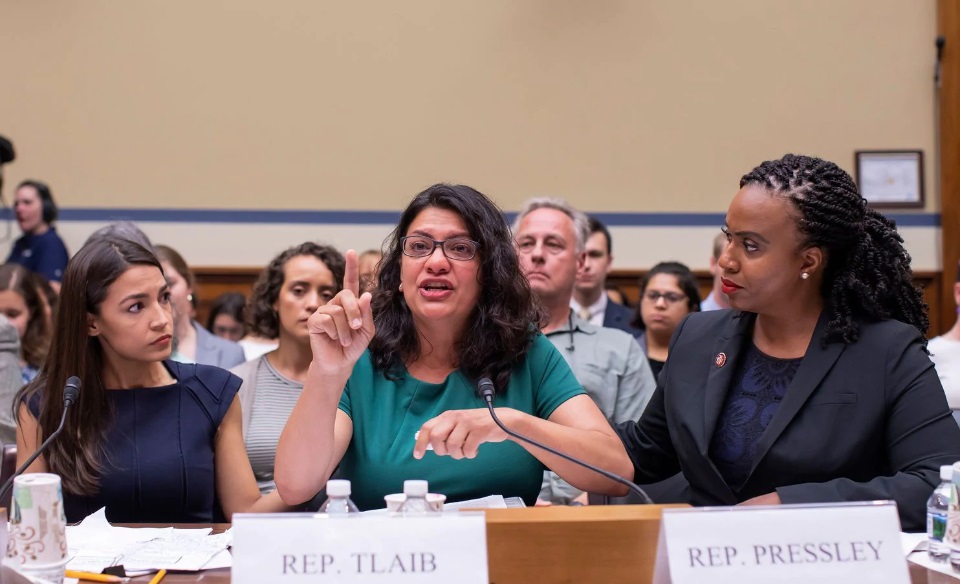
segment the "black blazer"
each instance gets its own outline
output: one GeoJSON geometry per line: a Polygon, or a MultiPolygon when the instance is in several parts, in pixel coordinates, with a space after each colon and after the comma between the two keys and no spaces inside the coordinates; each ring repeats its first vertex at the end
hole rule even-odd
{"type": "Polygon", "coordinates": [[[632,309],[614,302],[608,298],[608,300],[604,315],[603,327],[619,329],[629,333],[636,338],[643,334],[643,330],[633,327],[631,324],[636,312],[632,309]]]}
{"type": "Polygon", "coordinates": [[[692,314],[681,323],[671,343],[668,361],[659,378],[658,387],[639,421],[621,424],[617,429],[633,462],[636,482],[656,482],[682,470],[690,485],[691,504],[700,505],[730,505],[776,490],[783,503],[834,502],[890,499],[897,502],[903,530],[923,531],[925,524],[925,502],[939,481],[939,467],[960,460],[960,429],[951,416],[941,384],[916,328],[895,320],[861,324],[859,342],[821,344],[827,318],[821,318],[802,363],[758,445],[758,455],[748,479],[737,493],[732,491],[708,457],[710,443],[730,386],[734,383],[740,359],[751,342],[755,314],[726,310],[692,314]]]}

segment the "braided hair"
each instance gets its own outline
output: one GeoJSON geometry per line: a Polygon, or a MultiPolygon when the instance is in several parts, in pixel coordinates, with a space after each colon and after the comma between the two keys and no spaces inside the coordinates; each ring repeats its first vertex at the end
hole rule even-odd
{"type": "Polygon", "coordinates": [[[821,290],[829,316],[823,342],[851,343],[859,339],[859,322],[893,319],[915,326],[924,336],[929,326],[926,307],[920,289],[914,285],[910,258],[893,221],[867,206],[851,176],[834,163],[813,157],[789,154],[780,159],[764,162],[741,178],[740,186],[756,185],[788,199],[799,213],[795,221],[804,239],[802,247],[819,247],[825,250],[827,259],[821,290]]]}

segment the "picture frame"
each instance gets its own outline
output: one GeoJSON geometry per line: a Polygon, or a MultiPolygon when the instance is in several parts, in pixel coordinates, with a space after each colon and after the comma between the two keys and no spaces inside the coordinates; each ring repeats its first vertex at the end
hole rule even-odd
{"type": "Polygon", "coordinates": [[[859,150],[855,152],[856,172],[855,178],[862,197],[874,208],[924,208],[925,202],[923,150],[859,150]]]}

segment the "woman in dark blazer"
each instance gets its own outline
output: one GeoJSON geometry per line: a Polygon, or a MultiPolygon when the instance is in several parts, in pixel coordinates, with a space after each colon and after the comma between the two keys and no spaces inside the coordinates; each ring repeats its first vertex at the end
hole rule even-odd
{"type": "Polygon", "coordinates": [[[623,424],[617,429],[633,461],[636,482],[655,482],[682,470],[690,485],[690,502],[697,505],[808,503],[891,499],[897,502],[903,530],[923,530],[926,500],[938,482],[938,466],[960,460],[960,430],[952,419],[938,378],[926,351],[924,336],[928,322],[921,292],[913,285],[910,259],[892,222],[867,206],[849,175],[831,162],[789,154],[780,160],[765,162],[745,176],[726,216],[727,243],[719,261],[723,285],[733,310],[692,314],[682,323],[672,341],[657,390],[640,420],[623,424]]]}

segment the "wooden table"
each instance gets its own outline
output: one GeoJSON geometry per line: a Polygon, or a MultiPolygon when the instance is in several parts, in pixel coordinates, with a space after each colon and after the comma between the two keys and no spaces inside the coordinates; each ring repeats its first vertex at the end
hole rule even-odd
{"type": "MultiPolygon", "coordinates": [[[[192,583],[215,584],[228,584],[231,580],[231,569],[215,569],[197,572],[185,573],[168,573],[163,580],[163,584],[181,584],[192,583]]],[[[909,571],[911,584],[960,584],[960,580],[944,574],[928,570],[921,566],[908,562],[909,571]]],[[[177,524],[172,527],[183,528],[194,528],[211,527],[213,534],[221,533],[229,528],[229,524],[200,525],[196,524],[177,524]]],[[[170,525],[142,524],[121,524],[122,527],[167,527],[170,525]]],[[[129,581],[137,583],[148,583],[153,575],[135,577],[129,581]]],[[[537,584],[552,584],[545,581],[541,581],[537,584]]]]}

